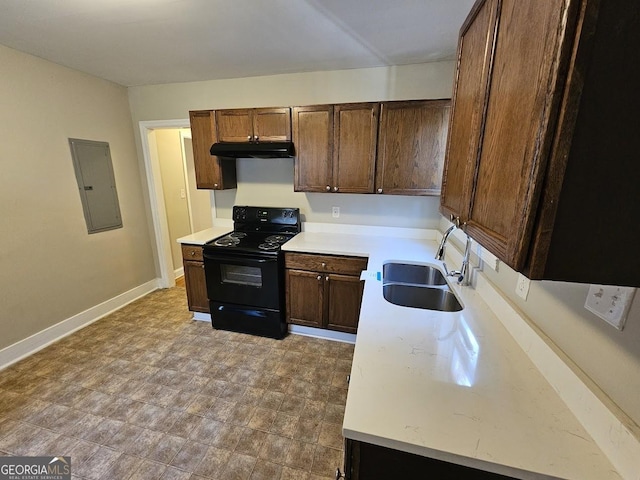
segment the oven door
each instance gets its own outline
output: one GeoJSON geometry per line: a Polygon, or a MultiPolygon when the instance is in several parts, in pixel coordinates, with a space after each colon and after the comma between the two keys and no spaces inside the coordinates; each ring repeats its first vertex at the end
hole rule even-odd
{"type": "Polygon", "coordinates": [[[280,306],[280,272],[278,256],[260,256],[248,254],[244,255],[235,253],[209,252],[205,249],[204,254],[205,273],[208,297],[210,301],[278,310],[280,306]]]}

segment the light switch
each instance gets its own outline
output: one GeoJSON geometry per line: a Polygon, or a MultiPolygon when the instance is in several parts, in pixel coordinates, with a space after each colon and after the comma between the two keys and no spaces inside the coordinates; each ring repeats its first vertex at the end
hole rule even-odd
{"type": "Polygon", "coordinates": [[[184,188],[180,189],[180,198],[184,199],[185,197],[186,199],[186,192],[184,188]]]}
{"type": "Polygon", "coordinates": [[[627,314],[632,300],[635,293],[635,288],[603,285],[590,285],[589,292],[585,304],[585,308],[596,315],[609,323],[619,330],[623,329],[627,314]]]}

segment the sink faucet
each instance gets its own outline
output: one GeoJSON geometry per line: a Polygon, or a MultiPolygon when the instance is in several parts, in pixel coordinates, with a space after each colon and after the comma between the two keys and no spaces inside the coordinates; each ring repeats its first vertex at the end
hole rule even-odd
{"type": "MultiPolygon", "coordinates": [[[[455,221],[452,216],[453,225],[446,230],[441,241],[436,254],[435,259],[443,262],[444,269],[447,276],[457,277],[457,283],[460,285],[465,286],[469,285],[469,280],[468,276],[470,252],[472,240],[467,234],[467,236],[463,260],[460,270],[455,270],[449,271],[444,260],[445,247],[449,237],[459,226],[459,217],[455,217],[455,221]]],[[[466,235],[466,222],[462,228],[466,235]]]]}
{"type": "Polygon", "coordinates": [[[442,261],[444,258],[446,242],[453,231],[459,228],[459,217],[455,217],[455,220],[452,215],[451,221],[454,222],[444,233],[438,248],[435,258],[437,260],[442,261]]]}

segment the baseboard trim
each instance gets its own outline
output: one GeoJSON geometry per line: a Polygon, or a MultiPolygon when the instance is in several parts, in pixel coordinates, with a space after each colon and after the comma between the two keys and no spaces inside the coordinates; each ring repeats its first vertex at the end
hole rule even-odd
{"type": "Polygon", "coordinates": [[[177,279],[183,276],[184,276],[184,267],[180,267],[180,268],[174,270],[174,278],[177,279]]]}
{"type": "Polygon", "coordinates": [[[0,350],[0,370],[9,366],[88,325],[159,288],[158,279],[154,279],[86,310],[64,320],[41,331],[0,350]]]}
{"type": "Polygon", "coordinates": [[[206,322],[211,323],[211,317],[209,313],[197,312],[193,312],[193,320],[206,322]]]}
{"type": "Polygon", "coordinates": [[[355,344],[356,339],[356,335],[354,334],[347,333],[311,327],[289,324],[289,333],[317,338],[355,344]]]}

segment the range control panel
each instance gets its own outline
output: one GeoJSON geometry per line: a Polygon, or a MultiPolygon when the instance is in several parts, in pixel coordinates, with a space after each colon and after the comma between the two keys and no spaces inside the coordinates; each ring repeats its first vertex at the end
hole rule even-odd
{"type": "Polygon", "coordinates": [[[246,224],[265,224],[299,226],[300,222],[299,208],[260,207],[248,206],[233,206],[233,218],[234,222],[246,224]]]}

